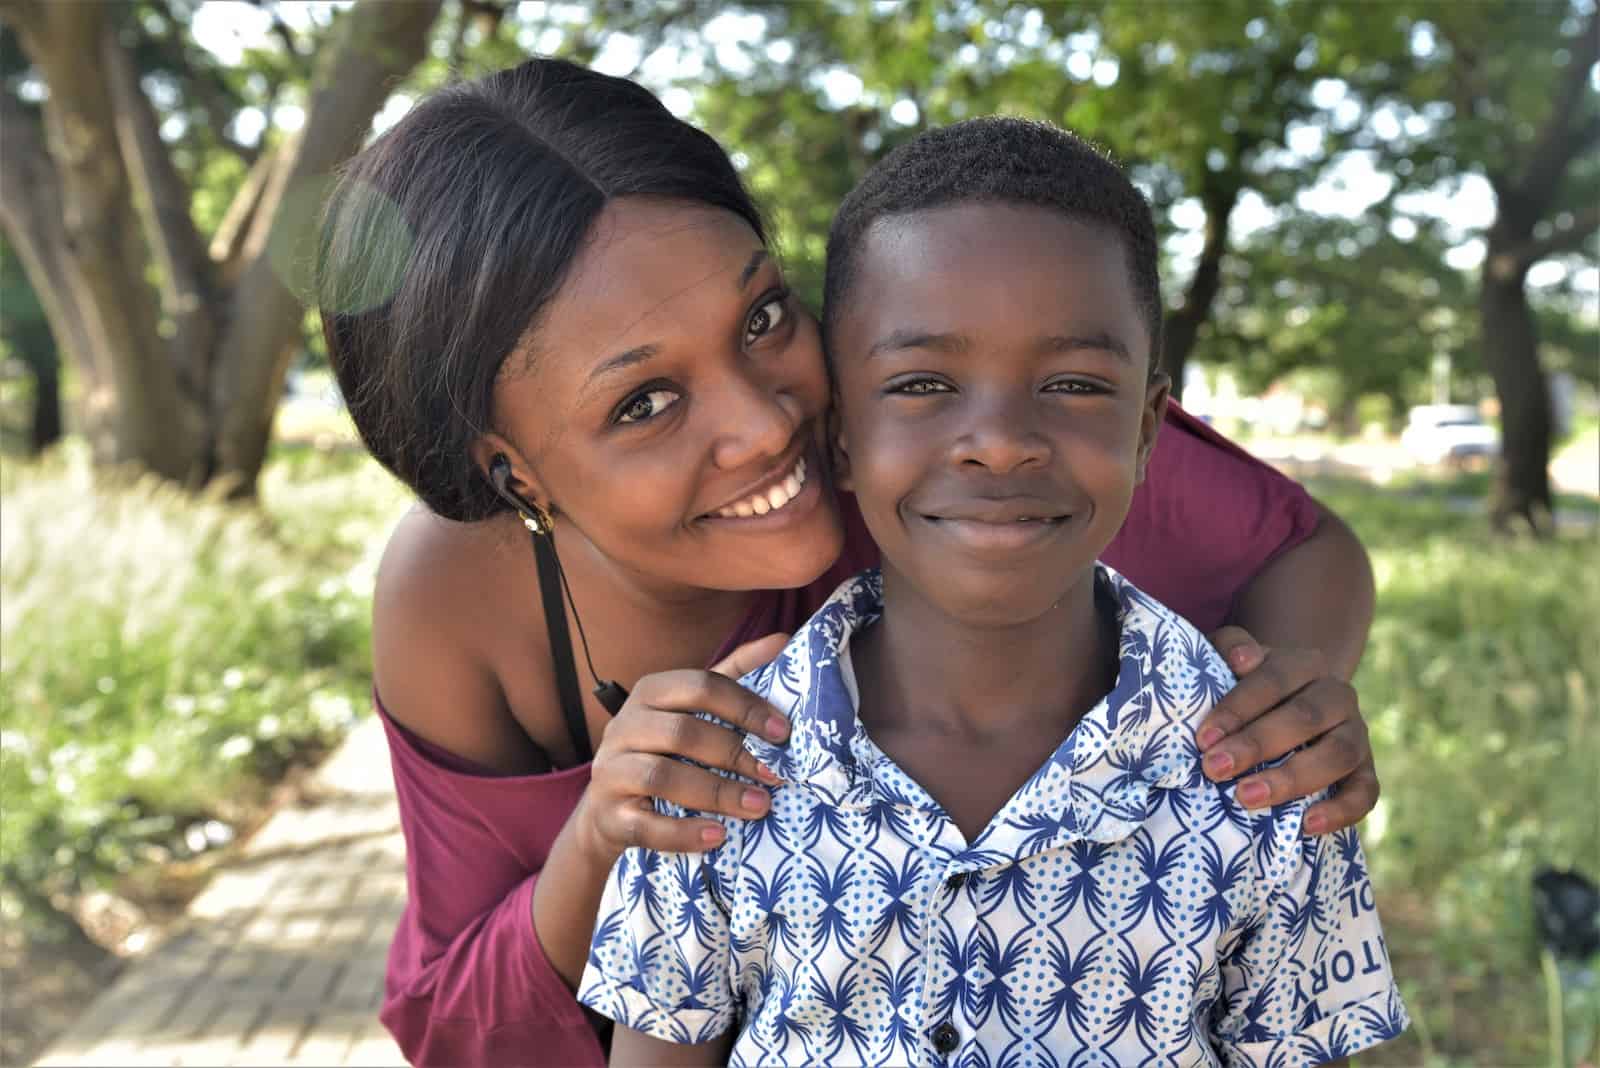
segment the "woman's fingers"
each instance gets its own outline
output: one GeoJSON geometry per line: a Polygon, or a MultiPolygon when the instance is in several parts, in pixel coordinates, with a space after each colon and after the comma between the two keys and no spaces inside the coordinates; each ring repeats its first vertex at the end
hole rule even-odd
{"type": "Polygon", "coordinates": [[[744,748],[744,735],[730,728],[683,713],[657,712],[639,723],[628,743],[628,751],[682,758],[774,785],[778,777],[744,748]]]}
{"type": "Polygon", "coordinates": [[[790,636],[782,633],[775,633],[740,645],[720,662],[712,667],[711,671],[736,679],[766,664],[778,656],[790,636]]]}
{"type": "Polygon", "coordinates": [[[1275,758],[1312,740],[1356,712],[1355,692],[1345,683],[1328,675],[1325,657],[1317,650],[1272,650],[1255,669],[1241,679],[1203,719],[1196,733],[1197,744],[1205,755],[1203,763],[1207,776],[1217,781],[1226,780],[1257,763],[1275,758]]]}
{"type": "Polygon", "coordinates": [[[660,852],[693,853],[702,852],[721,844],[725,836],[725,829],[714,820],[702,818],[676,818],[656,813],[647,798],[640,798],[634,803],[614,806],[598,817],[601,832],[623,847],[640,847],[660,852]]]}
{"type": "Polygon", "coordinates": [[[1379,798],[1380,787],[1374,763],[1370,758],[1340,782],[1336,793],[1331,797],[1312,806],[1306,814],[1303,825],[1304,832],[1309,835],[1329,833],[1353,826],[1373,810],[1379,798]]]}
{"type": "Polygon", "coordinates": [[[1307,796],[1342,782],[1365,762],[1370,762],[1371,756],[1365,725],[1360,719],[1353,719],[1342,723],[1280,765],[1249,775],[1236,785],[1236,798],[1248,808],[1257,808],[1307,796]]]}
{"type": "Polygon", "coordinates": [[[743,731],[780,743],[788,737],[789,722],[771,705],[727,676],[708,671],[680,670],[655,673],[640,680],[632,699],[653,709],[679,713],[700,712],[707,713],[743,731]]]}
{"type": "Polygon", "coordinates": [[[646,753],[627,753],[618,757],[608,774],[629,785],[630,792],[671,802],[691,811],[725,815],[736,818],[753,819],[765,815],[770,805],[768,790],[745,781],[734,780],[662,755],[646,753]]]}

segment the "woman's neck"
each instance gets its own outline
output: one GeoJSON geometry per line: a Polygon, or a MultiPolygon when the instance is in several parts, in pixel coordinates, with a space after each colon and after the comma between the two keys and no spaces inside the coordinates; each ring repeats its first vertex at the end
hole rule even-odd
{"type": "Polygon", "coordinates": [[[559,555],[571,592],[571,609],[581,618],[598,673],[631,688],[638,677],[652,672],[705,665],[750,611],[755,592],[716,590],[666,583],[618,565],[570,526],[557,525],[556,533],[559,555]]]}

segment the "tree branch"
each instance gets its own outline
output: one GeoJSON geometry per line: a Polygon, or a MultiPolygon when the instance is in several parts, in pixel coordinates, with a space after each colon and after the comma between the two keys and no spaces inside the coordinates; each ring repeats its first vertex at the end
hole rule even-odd
{"type": "Polygon", "coordinates": [[[126,50],[111,31],[102,35],[100,52],[115,116],[116,134],[160,275],[158,283],[164,311],[175,326],[170,345],[179,380],[193,400],[203,399],[212,346],[217,332],[210,265],[189,211],[190,191],[177,172],[159,133],[159,122],[126,50]]]}
{"type": "MultiPolygon", "coordinates": [[[[1595,11],[1570,46],[1571,52],[1567,65],[1563,70],[1550,115],[1540,129],[1528,154],[1528,163],[1512,182],[1517,193],[1525,202],[1534,205],[1535,214],[1543,214],[1543,208],[1553,196],[1569,163],[1586,147],[1585,139],[1573,129],[1580,107],[1588,92],[1589,72],[1600,59],[1600,11],[1595,11]]],[[[1595,128],[1597,124],[1592,121],[1587,126],[1595,128]]]]}
{"type": "Polygon", "coordinates": [[[441,0],[361,0],[339,20],[336,38],[323,50],[298,143],[284,146],[239,250],[246,262],[230,301],[231,313],[219,350],[230,354],[213,382],[212,405],[222,418],[216,445],[221,472],[252,481],[264,455],[273,409],[282,385],[292,342],[298,333],[302,308],[269,261],[268,246],[285,252],[279,261],[299,256],[314,230],[315,218],[299,217],[331,173],[356,148],[394,85],[425,55],[428,32],[438,14],[441,0]],[[291,197],[296,211],[280,211],[291,197]]]}
{"type": "Polygon", "coordinates": [[[1542,239],[1535,239],[1508,250],[1506,254],[1513,258],[1522,270],[1546,258],[1560,253],[1579,250],[1583,243],[1600,229],[1600,207],[1590,206],[1575,217],[1572,225],[1548,235],[1542,239]]]}
{"type": "Polygon", "coordinates": [[[292,142],[259,155],[236,192],[214,234],[209,249],[210,258],[217,265],[217,280],[220,287],[226,288],[236,282],[243,263],[244,242],[273,175],[281,166],[285,149],[292,149],[292,142]]]}
{"type": "Polygon", "coordinates": [[[0,93],[0,222],[15,248],[43,309],[53,337],[63,357],[85,376],[90,404],[96,403],[108,376],[95,359],[97,353],[85,329],[85,317],[75,303],[76,289],[70,279],[70,262],[63,253],[68,245],[57,174],[45,149],[40,124],[8,93],[0,93]]]}

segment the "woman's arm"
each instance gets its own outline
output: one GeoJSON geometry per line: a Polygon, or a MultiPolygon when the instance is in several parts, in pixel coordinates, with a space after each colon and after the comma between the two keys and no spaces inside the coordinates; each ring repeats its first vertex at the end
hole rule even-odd
{"type": "Polygon", "coordinates": [[[1379,786],[1368,737],[1355,691],[1348,684],[1362,654],[1373,616],[1376,595],[1369,557],[1352,532],[1335,514],[1319,505],[1321,519],[1312,535],[1275,557],[1247,584],[1235,604],[1230,625],[1212,634],[1212,639],[1242,680],[1203,721],[1197,733],[1207,775],[1219,781],[1304,745],[1287,763],[1239,782],[1238,797],[1255,808],[1337,787],[1336,795],[1311,807],[1304,824],[1308,833],[1324,833],[1358,823],[1376,804],[1379,786]]]}
{"type": "MultiPolygon", "coordinates": [[[[485,589],[481,553],[474,568],[460,566],[462,555],[427,539],[470,535],[444,528],[430,515],[404,520],[383,561],[374,600],[374,664],[377,687],[390,716],[390,744],[407,843],[409,899],[389,960],[382,1019],[411,1063],[471,1066],[523,1062],[531,1049],[551,1063],[598,1064],[601,1048],[572,991],[583,969],[604,877],[630,835],[643,844],[683,848],[674,835],[696,835],[703,821],[654,817],[645,790],[655,790],[704,811],[745,814],[727,778],[681,763],[676,755],[754,777],[760,773],[735,732],[660,708],[661,675],[639,680],[631,706],[609,724],[588,779],[568,774],[566,789],[535,773],[546,770],[520,721],[510,713],[475,630],[488,615],[503,631],[509,617],[485,589]],[[527,820],[564,821],[550,853],[542,858],[528,845],[527,820]],[[528,789],[559,812],[528,810],[528,789]],[[443,769],[429,750],[454,758],[443,769]]],[[[726,713],[730,704],[761,711],[749,721],[766,729],[773,711],[727,677],[710,676],[713,701],[693,706],[726,713]]],[[[777,650],[776,639],[737,651],[729,671],[777,650]]],[[[557,725],[561,716],[552,708],[543,711],[557,725]]],[[[521,645],[536,650],[537,632],[521,645]]],[[[703,671],[666,674],[705,677],[703,671]]],[[[553,683],[534,691],[555,693],[553,683]]]]}
{"type": "Polygon", "coordinates": [[[1373,618],[1375,603],[1374,577],[1368,554],[1350,529],[1337,515],[1318,503],[1321,519],[1312,535],[1271,561],[1244,589],[1229,620],[1269,647],[1318,649],[1326,656],[1328,671],[1347,682],[1354,674],[1364,649],[1373,618]]]}
{"type": "Polygon", "coordinates": [[[710,1066],[726,1064],[731,1050],[734,1033],[731,1029],[719,1038],[705,1043],[685,1045],[668,1042],[619,1025],[614,1032],[609,1063],[613,1068],[633,1066],[710,1066]]]}

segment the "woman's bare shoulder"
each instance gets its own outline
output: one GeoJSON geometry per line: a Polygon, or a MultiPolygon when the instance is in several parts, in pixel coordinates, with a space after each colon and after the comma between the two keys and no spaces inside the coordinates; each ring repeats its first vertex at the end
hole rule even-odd
{"type": "MultiPolygon", "coordinates": [[[[373,602],[373,662],[376,688],[390,715],[422,738],[472,762],[510,774],[540,770],[540,751],[506,703],[506,684],[496,667],[507,632],[525,632],[530,625],[525,599],[512,596],[518,585],[506,575],[522,576],[521,563],[498,524],[447,521],[418,504],[403,517],[392,533],[379,566],[373,602]]],[[[538,672],[547,658],[527,655],[520,670],[538,672]]]]}

